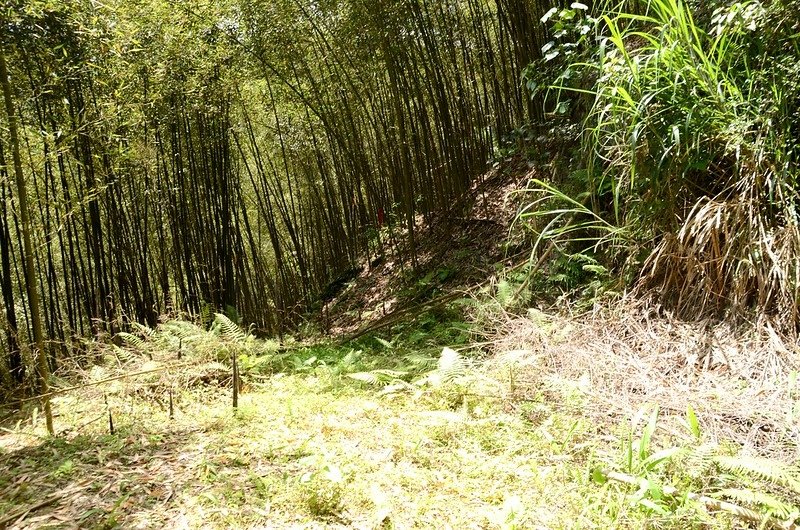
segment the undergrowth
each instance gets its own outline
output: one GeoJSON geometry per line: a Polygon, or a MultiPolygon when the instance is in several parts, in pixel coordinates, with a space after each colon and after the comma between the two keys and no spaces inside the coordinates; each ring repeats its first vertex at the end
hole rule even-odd
{"type": "Polygon", "coordinates": [[[43,429],[40,419],[19,423],[5,434],[28,448],[0,452],[0,512],[21,514],[37,497],[17,489],[21,475],[40,492],[52,492],[60,509],[51,513],[118,527],[183,524],[187,528],[272,527],[428,528],[441,525],[463,528],[476,521],[488,528],[575,527],[632,528],[728,528],[736,515],[708,508],[705,498],[735,503],[762,516],[786,521],[796,516],[797,469],[777,462],[737,455],[737,447],[713,442],[703,433],[702,418],[687,410],[682,434],[666,427],[656,407],[647,407],[617,426],[592,424],[583,413],[589,397],[579,386],[541,387],[515,378],[516,362],[485,365],[475,362],[469,353],[442,346],[432,362],[416,364],[398,352],[404,345],[375,337],[364,339],[381,346],[360,353],[351,346],[302,346],[290,352],[280,351],[223,322],[202,334],[185,323],[168,323],[143,339],[126,338],[136,353],[147,347],[155,360],[175,353],[157,349],[154,343],[172,344],[165,335],[181,335],[187,355],[201,351],[215,341],[240,344],[239,356],[268,357],[251,376],[270,370],[271,377],[251,380],[242,394],[238,414],[232,414],[225,389],[189,386],[176,394],[176,411],[172,419],[149,396],[115,391],[77,393],[54,400],[60,424],[71,423],[76,430],[62,438],[38,441],[30,435],[43,429]],[[80,412],[100,402],[112,412],[118,429],[110,435],[105,421],[82,424],[80,412]],[[77,496],[62,499],[55,487],[70,493],[72,484],[91,484],[77,496]]]}
{"type": "MultiPolygon", "coordinates": [[[[621,423],[594,423],[586,412],[593,399],[581,381],[554,383],[528,379],[537,356],[501,356],[490,363],[479,362],[463,324],[445,319],[430,324],[429,335],[419,336],[410,328],[396,327],[391,335],[365,337],[351,344],[281,344],[256,338],[222,315],[209,329],[177,320],[122,336],[125,344],[106,353],[125,370],[145,365],[188,360],[194,368],[156,378],[89,387],[54,399],[63,438],[41,439],[43,423],[35,414],[5,429],[0,457],[0,512],[20,515],[18,529],[26,524],[25,510],[44,494],[53,495],[53,516],[96,521],[109,527],[182,525],[189,528],[272,527],[430,528],[437,526],[466,527],[476,522],[488,528],[575,527],[632,528],[728,528],[742,517],[709,506],[709,499],[751,510],[760,519],[788,521],[795,517],[798,470],[788,464],[741,455],[735,445],[716,441],[702,430],[703,419],[689,409],[680,421],[686,428],[676,433],[676,421],[649,405],[621,423]],[[231,352],[238,356],[244,385],[236,414],[230,407],[230,379],[202,379],[212,364],[228,375],[231,352]],[[33,489],[20,489],[22,477],[33,489]]],[[[499,283],[489,290],[491,301],[471,308],[499,318],[521,285],[499,283]]]]}
{"type": "Polygon", "coordinates": [[[798,13],[793,4],[781,1],[714,2],[701,6],[682,0],[653,0],[621,3],[601,2],[591,10],[579,2],[566,9],[553,8],[544,19],[553,29],[554,40],[543,48],[543,63],[528,68],[528,88],[549,91],[554,118],[564,121],[585,119],[582,145],[566,181],[533,180],[531,190],[535,197],[522,215],[540,235],[538,251],[551,243],[578,271],[591,274],[575,281],[590,283],[594,274],[605,287],[615,290],[634,284],[685,317],[762,315],[772,318],[782,330],[793,331],[797,323],[797,299],[800,288],[800,232],[797,213],[798,81],[798,13]],[[547,80],[537,78],[554,71],[559,73],[547,80]]]}

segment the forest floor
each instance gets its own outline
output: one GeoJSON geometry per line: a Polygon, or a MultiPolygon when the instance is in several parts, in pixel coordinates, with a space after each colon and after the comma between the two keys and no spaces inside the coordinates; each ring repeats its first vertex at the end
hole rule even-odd
{"type": "Polygon", "coordinates": [[[465,294],[502,270],[525,262],[531,251],[520,230],[511,230],[523,196],[520,192],[534,174],[534,170],[518,159],[494,169],[475,182],[472,188],[446,212],[440,212],[427,218],[418,217],[416,225],[416,265],[413,269],[409,259],[410,249],[408,234],[402,227],[384,227],[382,232],[383,254],[374,256],[336,282],[328,300],[314,320],[330,336],[343,337],[380,326],[392,320],[395,312],[408,310],[444,294],[461,292],[465,294]]]}
{"type": "Polygon", "coordinates": [[[796,364],[798,348],[780,339],[768,326],[744,330],[713,322],[682,322],[630,300],[575,316],[552,310],[509,311],[499,292],[500,276],[516,265],[526,245],[508,232],[519,204],[513,193],[528,179],[525,168],[490,173],[454,211],[419,222],[417,271],[391,257],[404,254],[403,234],[396,234],[398,255],[388,252],[339,284],[312,324],[328,337],[319,343],[260,341],[234,326],[207,329],[182,321],[163,322],[155,331],[143,328],[123,346],[95,345],[107,361],[53,385],[89,384],[53,398],[58,436],[48,437],[34,401],[10,416],[0,415],[0,529],[56,528],[301,529],[741,528],[764,525],[792,528],[800,485],[796,465],[800,460],[800,387],[796,364]],[[237,353],[243,384],[236,413],[232,409],[231,352],[237,353]],[[733,516],[719,501],[733,502],[778,519],[733,516]]]}
{"type": "MultiPolygon", "coordinates": [[[[42,418],[34,416],[2,431],[0,445],[0,527],[12,529],[43,528],[583,528],[641,528],[647,520],[655,526],[678,528],[703,522],[694,509],[680,505],[668,514],[647,513],[636,509],[635,488],[593,482],[592,469],[620,469],[624,460],[626,422],[597,421],[597,407],[580,380],[557,382],[535,376],[533,358],[519,351],[481,363],[466,365],[450,380],[438,368],[427,373],[427,383],[374,388],[348,376],[353,350],[330,350],[328,358],[308,354],[297,364],[308,368],[298,373],[281,373],[245,386],[236,415],[232,412],[230,389],[208,386],[186,389],[175,396],[174,419],[169,418],[165,397],[144,392],[153,385],[128,384],[102,391],[93,387],[54,400],[60,437],[46,438],[42,418]],[[112,412],[115,434],[109,434],[108,410],[112,412]]],[[[689,432],[671,433],[672,423],[655,433],[660,445],[676,438],[690,440],[689,432]]],[[[727,516],[708,517],[704,524],[728,526],[727,516]]]]}
{"type": "Polygon", "coordinates": [[[70,425],[88,408],[100,413],[100,420],[54,439],[45,439],[40,419],[0,436],[0,519],[10,528],[457,528],[549,528],[585,525],[601,527],[625,521],[625,514],[614,514],[623,497],[604,507],[609,498],[591,483],[587,466],[607,443],[582,415],[576,401],[557,410],[541,399],[507,401],[508,384],[485,373],[472,375],[469,395],[460,385],[383,395],[320,365],[312,373],[277,376],[250,386],[242,396],[237,415],[232,414],[229,391],[187,391],[178,400],[175,418],[170,422],[166,412],[142,399],[114,400],[116,432],[111,436],[100,395],[56,399],[59,427],[70,425]]]}
{"type": "MultiPolygon", "coordinates": [[[[581,336],[591,325],[541,316],[526,323],[511,319],[495,354],[477,361],[472,353],[443,349],[440,358],[421,363],[418,350],[366,341],[361,348],[317,346],[280,353],[279,372],[246,371],[237,413],[232,410],[230,381],[219,375],[219,362],[198,358],[190,384],[178,384],[179,371],[91,386],[53,399],[58,437],[47,437],[42,418],[34,413],[5,424],[0,435],[0,527],[17,530],[39,528],[311,529],[444,528],[460,529],[627,528],[744,528],[748,526],[724,512],[710,513],[684,495],[696,488],[718,487],[727,473],[711,464],[713,455],[738,455],[762,466],[797,461],[796,420],[792,415],[793,383],[726,386],[732,381],[722,372],[695,372],[696,389],[656,381],[665,378],[633,358],[622,364],[623,348],[612,357],[599,357],[581,336]],[[603,481],[600,471],[626,473],[640,486],[603,481]],[[581,362],[557,360],[568,347],[581,362]],[[666,491],[671,486],[682,488],[673,498],[650,490],[666,491]],[[169,388],[174,390],[173,419],[169,412],[169,388]],[[628,376],[612,375],[613,370],[630,372],[628,376]],[[754,460],[761,453],[773,460],[754,460]],[[685,399],[696,408],[689,414],[685,399]],[[675,460],[660,462],[666,453],[675,460]]],[[[143,355],[118,369],[92,370],[86,381],[105,381],[109,375],[145,369],[155,363],[143,355]]],[[[746,487],[765,491],[748,480],[746,487]]]]}

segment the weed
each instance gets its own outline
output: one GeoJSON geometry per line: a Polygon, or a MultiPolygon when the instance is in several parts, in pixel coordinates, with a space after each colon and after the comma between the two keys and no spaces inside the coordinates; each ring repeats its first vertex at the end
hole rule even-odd
{"type": "MultiPolygon", "coordinates": [[[[358,344],[305,346],[268,355],[270,376],[255,379],[242,395],[238,415],[231,415],[228,395],[217,387],[191,386],[174,393],[181,409],[171,421],[153,400],[90,388],[54,400],[65,422],[103,405],[106,395],[119,429],[112,437],[102,421],[86,423],[68,438],[40,440],[22,432],[35,427],[23,424],[12,436],[27,440],[28,450],[0,455],[0,510],[16,513],[41,497],[74,485],[88,485],[58,506],[59,516],[116,522],[121,527],[170,527],[185,523],[190,527],[319,527],[338,524],[367,527],[463,528],[476,523],[498,528],[565,527],[637,528],[645,526],[724,528],[725,517],[706,514],[696,502],[671,493],[672,489],[745,505],[761,513],[790,514],[797,474],[791,467],[730,458],[737,450],[708,442],[702,419],[691,409],[686,411],[684,438],[674,439],[660,426],[662,415],[651,406],[622,427],[614,445],[608,424],[588,421],[590,408],[597,406],[584,378],[525,380],[520,366],[538,369],[538,357],[528,350],[509,357],[509,365],[481,364],[467,351],[433,346],[426,337],[412,346],[404,342],[408,329],[389,338],[365,337],[358,344]],[[633,477],[634,483],[591,482],[587,469],[620,474],[633,477]]],[[[566,348],[577,328],[532,311],[538,330],[566,348]]],[[[210,344],[230,344],[236,337],[221,339],[222,330],[185,341],[185,355],[205,355],[200,359],[215,359],[210,344]]],[[[239,359],[258,359],[265,345],[245,337],[239,359]]],[[[158,335],[175,334],[158,329],[138,348],[151,348],[155,359],[173,353],[154,349],[158,335]]],[[[444,336],[440,323],[431,325],[437,336],[444,336]]],[[[130,356],[141,356],[141,349],[131,347],[130,356]]],[[[174,330],[192,331],[181,323],[174,330]]]]}
{"type": "Polygon", "coordinates": [[[301,489],[305,504],[310,513],[317,517],[327,517],[336,516],[341,509],[342,498],[344,491],[344,478],[338,467],[331,463],[323,463],[319,468],[305,473],[300,478],[301,489]]]}
{"type": "Polygon", "coordinates": [[[630,429],[622,443],[621,466],[625,473],[607,472],[596,467],[592,472],[593,481],[606,486],[609,479],[638,488],[626,498],[631,506],[646,513],[681,520],[687,517],[695,522],[708,518],[707,510],[719,510],[753,523],[786,527],[800,516],[800,509],[794,502],[800,492],[800,469],[769,459],[751,457],[744,455],[728,456],[724,447],[701,442],[703,437],[698,418],[690,406],[686,413],[685,424],[691,436],[691,443],[662,449],[654,449],[654,437],[658,425],[659,407],[644,407],[631,420],[630,429]],[[639,430],[638,423],[644,423],[639,430]]]}
{"type": "MultiPolygon", "coordinates": [[[[601,3],[592,18],[578,3],[567,9],[552,9],[546,17],[556,39],[543,48],[544,58],[561,64],[561,74],[549,82],[556,113],[567,114],[574,99],[590,98],[583,139],[584,163],[576,167],[561,190],[552,183],[535,181],[536,195],[524,215],[546,219],[539,241],[550,240],[567,259],[578,254],[588,255],[620,281],[633,282],[689,317],[730,312],[741,316],[753,309],[776,317],[787,329],[795,327],[798,258],[797,197],[797,105],[800,86],[791,72],[798,69],[796,12],[788,3],[752,1],[700,9],[683,0],[660,0],[644,2],[601,3]]],[[[541,91],[541,83],[529,77],[530,88],[541,91]]]]}

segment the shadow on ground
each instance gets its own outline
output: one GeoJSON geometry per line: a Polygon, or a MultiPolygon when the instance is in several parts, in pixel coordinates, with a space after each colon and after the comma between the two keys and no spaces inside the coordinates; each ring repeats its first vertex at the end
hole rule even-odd
{"type": "Polygon", "coordinates": [[[123,432],[114,435],[90,436],[80,435],[69,438],[50,438],[20,449],[0,453],[0,529],[63,528],[164,528],[167,507],[177,491],[193,478],[195,462],[181,456],[186,446],[203,434],[198,431],[183,431],[155,434],[123,432]]]}

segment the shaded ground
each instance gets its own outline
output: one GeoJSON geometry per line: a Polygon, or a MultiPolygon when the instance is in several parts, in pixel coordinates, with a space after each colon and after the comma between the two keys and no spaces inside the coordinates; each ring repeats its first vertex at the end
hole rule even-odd
{"type": "Polygon", "coordinates": [[[492,171],[476,181],[471,191],[453,205],[448,212],[432,216],[426,221],[420,216],[416,227],[417,261],[415,269],[409,259],[407,234],[399,228],[392,233],[388,228],[383,231],[385,255],[374,259],[372,265],[365,262],[353,277],[344,274],[340,283],[332,286],[342,288],[325,305],[319,315],[321,327],[334,336],[347,335],[371,325],[395,311],[433,298],[442,293],[471,288],[496,272],[498,266],[509,266],[526,257],[530,247],[509,243],[509,232],[518,210],[520,196],[516,193],[531,179],[530,170],[522,161],[492,171]]]}

